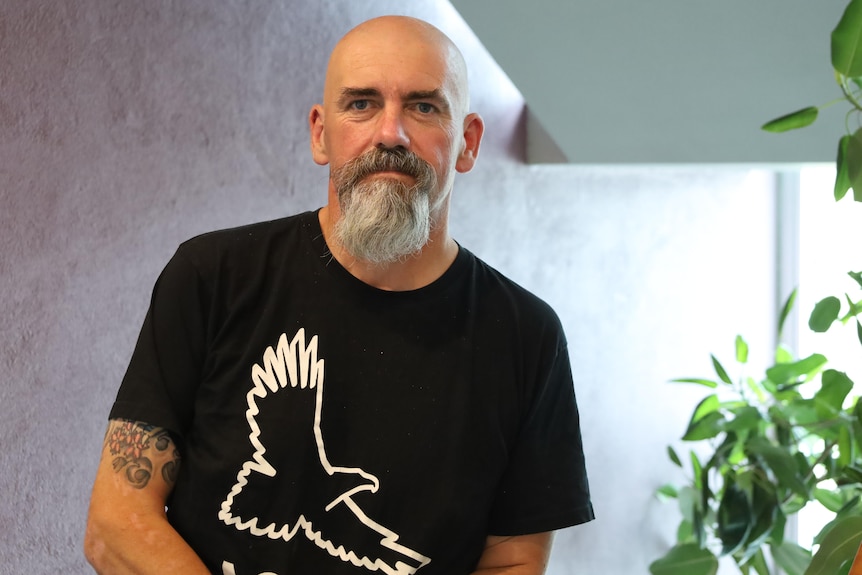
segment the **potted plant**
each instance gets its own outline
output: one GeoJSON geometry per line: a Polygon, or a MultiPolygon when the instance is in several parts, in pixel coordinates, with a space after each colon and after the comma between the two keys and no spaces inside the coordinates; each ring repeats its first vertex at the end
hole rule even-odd
{"type": "MultiPolygon", "coordinates": [[[[728,371],[716,356],[712,356],[715,378],[680,378],[674,382],[701,385],[713,390],[696,406],[682,440],[693,445],[687,456],[681,457],[673,447],[668,447],[669,458],[688,473],[684,486],[664,485],[657,493],[678,502],[682,517],[677,532],[677,543],[666,555],[650,564],[651,575],[714,575],[718,569],[718,556],[730,556],[743,574],[774,575],[776,566],[789,575],[847,575],[862,538],[862,402],[849,397],[854,384],[846,374],[828,365],[826,357],[816,353],[800,359],[782,344],[776,347],[773,364],[758,379],[747,373],[748,345],[739,335],[735,341],[734,368],[728,371]],[[814,539],[816,553],[784,538],[786,521],[810,502],[817,501],[835,516],[814,539]]],[[[855,201],[862,200],[862,0],[851,0],[831,37],[831,58],[842,99],[850,104],[846,133],[839,139],[834,199],[841,200],[852,188],[855,201]]],[[[862,272],[849,272],[851,290],[840,297],[830,296],[817,303],[809,318],[809,327],[816,332],[827,331],[836,321],[856,323],[858,340],[862,345],[862,272]]],[[[806,127],[816,120],[820,109],[812,105],[764,124],[763,130],[779,132],[806,127]]],[[[795,291],[783,305],[777,329],[779,336],[795,300],[795,291]]]]}

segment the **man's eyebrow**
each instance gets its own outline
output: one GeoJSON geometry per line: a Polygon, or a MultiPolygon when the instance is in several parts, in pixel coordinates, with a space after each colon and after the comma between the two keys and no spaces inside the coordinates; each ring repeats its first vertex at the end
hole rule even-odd
{"type": "MultiPolygon", "coordinates": [[[[429,101],[434,102],[442,111],[448,111],[451,106],[440,89],[432,89],[430,90],[417,90],[406,93],[403,97],[406,102],[429,101]]],[[[339,104],[344,105],[353,99],[362,98],[377,98],[381,97],[381,92],[375,88],[346,87],[341,89],[338,100],[339,104]]]]}
{"type": "Polygon", "coordinates": [[[341,89],[338,102],[342,102],[354,98],[363,98],[376,97],[380,95],[380,92],[374,88],[364,88],[346,87],[341,89]]]}
{"type": "Polygon", "coordinates": [[[439,107],[445,111],[449,110],[450,106],[448,101],[439,89],[434,89],[432,90],[426,90],[414,91],[407,93],[404,99],[409,102],[424,101],[434,101],[439,107]]]}

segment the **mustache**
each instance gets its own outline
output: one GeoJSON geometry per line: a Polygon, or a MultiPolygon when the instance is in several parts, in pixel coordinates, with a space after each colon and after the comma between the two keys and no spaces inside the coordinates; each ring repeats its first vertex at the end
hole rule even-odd
{"type": "Polygon", "coordinates": [[[435,181],[436,177],[432,167],[425,161],[414,153],[403,148],[372,148],[372,149],[347,162],[333,172],[332,176],[337,189],[352,188],[369,175],[381,172],[398,172],[403,173],[416,179],[416,187],[422,189],[435,181]]]}

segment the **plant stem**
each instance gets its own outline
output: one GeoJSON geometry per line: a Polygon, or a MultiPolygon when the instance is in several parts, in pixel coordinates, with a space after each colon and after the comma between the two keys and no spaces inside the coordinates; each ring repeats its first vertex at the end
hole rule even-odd
{"type": "MultiPolygon", "coordinates": [[[[831,440],[827,443],[825,443],[824,448],[816,460],[811,466],[809,471],[803,479],[805,483],[813,477],[816,478],[815,471],[816,466],[823,463],[831,454],[832,449],[837,445],[837,441],[831,440]]],[[[782,502],[780,505],[782,506],[790,502],[794,495],[791,491],[782,502]]]]}
{"type": "Polygon", "coordinates": [[[856,98],[853,94],[848,87],[847,82],[847,78],[841,74],[836,73],[837,82],[843,93],[847,101],[849,101],[853,107],[862,112],[862,105],[856,98]]]}

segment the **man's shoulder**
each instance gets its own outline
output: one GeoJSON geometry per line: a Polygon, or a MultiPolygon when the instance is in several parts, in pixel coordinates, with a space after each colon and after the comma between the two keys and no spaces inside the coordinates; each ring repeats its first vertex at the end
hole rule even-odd
{"type": "Polygon", "coordinates": [[[298,239],[305,228],[312,224],[316,217],[314,212],[304,212],[292,216],[207,232],[192,237],[181,243],[177,249],[177,253],[191,260],[196,261],[234,255],[241,257],[247,257],[272,245],[288,247],[291,238],[298,239]]]}
{"type": "Polygon", "coordinates": [[[312,238],[317,220],[315,212],[305,212],[283,218],[212,231],[195,236],[181,243],[167,266],[193,269],[204,278],[223,277],[224,272],[230,275],[241,274],[264,270],[274,261],[298,261],[299,254],[312,251],[312,238]]]}
{"type": "Polygon", "coordinates": [[[535,319],[549,320],[555,323],[559,321],[553,308],[541,297],[535,293],[468,250],[462,248],[472,260],[473,279],[480,285],[480,291],[485,294],[482,298],[490,298],[489,302],[496,306],[507,305],[520,316],[525,316],[535,319]]]}
{"type": "Polygon", "coordinates": [[[277,219],[253,223],[235,227],[216,230],[200,234],[180,243],[180,251],[196,251],[229,250],[235,246],[247,247],[253,244],[267,241],[274,237],[284,236],[300,230],[315,216],[314,212],[305,212],[277,219]]]}

